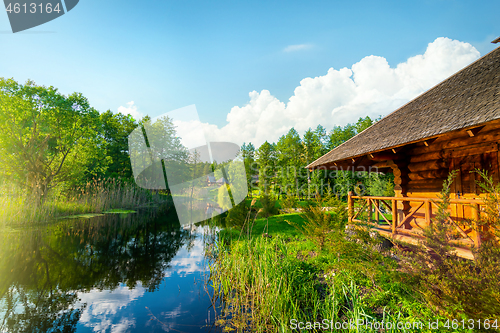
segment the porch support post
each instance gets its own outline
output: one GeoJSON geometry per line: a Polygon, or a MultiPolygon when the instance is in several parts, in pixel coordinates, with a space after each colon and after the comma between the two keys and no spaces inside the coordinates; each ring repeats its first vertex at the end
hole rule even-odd
{"type": "Polygon", "coordinates": [[[474,244],[476,249],[478,249],[481,245],[481,226],[478,225],[479,220],[480,216],[480,208],[479,204],[474,204],[472,208],[472,213],[473,221],[475,228],[475,233],[474,244]]]}
{"type": "Polygon", "coordinates": [[[392,234],[394,235],[397,233],[396,229],[398,222],[397,202],[397,199],[392,199],[392,234]]]}
{"type": "Polygon", "coordinates": [[[353,200],[352,197],[353,193],[354,192],[350,191],[348,193],[348,222],[351,223],[352,223],[352,221],[354,214],[353,200]]]}

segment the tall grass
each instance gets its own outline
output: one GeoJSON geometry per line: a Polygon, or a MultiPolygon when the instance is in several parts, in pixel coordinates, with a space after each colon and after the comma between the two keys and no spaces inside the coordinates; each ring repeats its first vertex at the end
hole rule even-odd
{"type": "Polygon", "coordinates": [[[70,215],[92,213],[102,213],[111,209],[134,209],[145,207],[157,206],[165,203],[165,196],[137,187],[134,183],[123,182],[113,179],[102,181],[94,180],[77,189],[68,190],[54,189],[47,197],[42,200],[37,196],[29,194],[24,190],[15,185],[5,183],[0,186],[0,225],[15,225],[46,222],[56,218],[70,215]]]}
{"type": "Polygon", "coordinates": [[[241,241],[233,241],[227,244],[228,240],[220,239],[210,269],[210,282],[215,294],[214,298],[221,302],[221,311],[217,324],[224,327],[224,331],[251,332],[291,332],[299,322],[312,326],[306,331],[337,331],[336,326],[345,323],[354,323],[340,330],[347,332],[373,332],[370,326],[353,324],[387,320],[396,322],[413,320],[407,315],[403,318],[400,312],[392,308],[392,313],[384,309],[377,319],[371,315],[373,305],[368,303],[366,289],[362,287],[349,269],[333,269],[326,271],[318,270],[315,264],[296,256],[297,249],[302,246],[283,237],[277,236],[272,238],[262,237],[241,241]]]}

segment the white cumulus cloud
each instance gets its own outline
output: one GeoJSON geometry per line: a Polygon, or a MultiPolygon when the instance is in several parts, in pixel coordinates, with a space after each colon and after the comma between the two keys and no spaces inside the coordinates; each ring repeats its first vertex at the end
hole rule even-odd
{"type": "Polygon", "coordinates": [[[265,141],[274,142],[292,127],[302,133],[310,127],[314,128],[319,124],[330,130],[336,125],[344,126],[348,123],[356,122],[359,117],[369,116],[375,118],[381,115],[386,115],[479,58],[480,54],[471,44],[441,37],[428,45],[424,54],[414,56],[392,68],[384,57],[369,55],[347,68],[336,69],[330,68],[325,75],[313,78],[304,78],[286,103],[278,99],[267,90],[249,92],[249,102],[243,106],[234,106],[227,116],[227,125],[220,128],[212,124],[203,124],[207,135],[211,141],[231,141],[236,143],[251,142],[257,147],[265,141]]]}
{"type": "Polygon", "coordinates": [[[131,115],[134,119],[138,120],[142,118],[143,114],[138,111],[137,107],[134,102],[135,101],[131,101],[125,104],[128,106],[119,106],[118,108],[118,112],[123,114],[126,115],[131,115]]]}

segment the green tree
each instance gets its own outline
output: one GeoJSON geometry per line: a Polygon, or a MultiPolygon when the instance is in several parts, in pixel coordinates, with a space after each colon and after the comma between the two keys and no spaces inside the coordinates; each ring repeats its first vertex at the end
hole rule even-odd
{"type": "Polygon", "coordinates": [[[312,162],[318,158],[323,155],[323,147],[320,138],[317,133],[310,128],[305,132],[303,139],[304,149],[304,164],[306,165],[312,162]]]}
{"type": "Polygon", "coordinates": [[[304,152],[304,147],[299,134],[294,128],[291,128],[287,134],[280,137],[276,145],[277,157],[277,164],[280,169],[279,172],[279,182],[282,189],[288,191],[293,189],[293,192],[297,193],[302,182],[304,182],[305,174],[303,158],[304,152]]]}
{"type": "Polygon", "coordinates": [[[275,178],[277,156],[276,155],[276,148],[274,144],[271,144],[266,141],[259,148],[256,153],[256,161],[258,166],[259,180],[259,185],[265,192],[273,182],[275,178]]]}
{"type": "MultiPolygon", "coordinates": [[[[255,161],[255,148],[252,143],[248,143],[248,144],[243,143],[243,144],[240,149],[242,159],[243,159],[246,172],[247,183],[247,187],[251,190],[252,176],[256,174],[254,165],[255,161]]],[[[247,192],[251,195],[251,191],[247,192]]]]}
{"type": "Polygon", "coordinates": [[[347,125],[343,127],[339,126],[335,126],[329,134],[328,137],[328,150],[330,150],[340,145],[356,135],[356,130],[355,126],[351,124],[347,124],[347,125]]]}
{"type": "Polygon", "coordinates": [[[0,78],[0,169],[4,176],[8,176],[28,189],[31,194],[35,194],[39,198],[44,198],[51,189],[56,186],[72,179],[81,177],[85,172],[90,160],[97,152],[102,140],[97,134],[99,127],[99,113],[91,107],[87,99],[81,93],[74,93],[68,96],[63,95],[54,87],[37,86],[33,81],[28,81],[24,86],[11,79],[0,78]]]}
{"type": "Polygon", "coordinates": [[[357,133],[360,133],[375,123],[374,122],[369,116],[367,116],[364,118],[360,117],[355,125],[354,124],[357,133]]]}
{"type": "Polygon", "coordinates": [[[114,114],[108,110],[100,115],[103,133],[106,144],[106,154],[110,159],[108,167],[105,176],[115,178],[117,177],[128,178],[132,177],[132,172],[129,153],[128,137],[133,130],[138,126],[137,122],[130,116],[126,116],[120,113],[114,114]]]}

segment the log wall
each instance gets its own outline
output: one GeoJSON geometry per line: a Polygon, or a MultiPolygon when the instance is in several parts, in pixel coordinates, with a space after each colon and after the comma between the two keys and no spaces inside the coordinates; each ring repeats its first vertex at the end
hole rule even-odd
{"type": "MultiPolygon", "coordinates": [[[[476,130],[473,137],[465,129],[445,134],[431,142],[421,142],[412,144],[401,150],[401,154],[405,154],[406,168],[398,166],[404,175],[406,169],[406,178],[399,181],[403,186],[401,193],[396,196],[434,198],[438,196],[449,173],[453,170],[458,170],[458,174],[451,186],[451,198],[471,199],[480,197],[482,192],[476,181],[481,177],[472,171],[476,169],[487,170],[489,175],[493,176],[494,182],[499,183],[500,166],[499,162],[500,122],[495,120],[476,130]]],[[[473,208],[461,205],[451,205],[450,210],[452,218],[465,226],[465,219],[470,219],[474,215],[473,208]]],[[[427,223],[425,217],[424,207],[421,207],[409,222],[407,228],[425,227],[427,223]]],[[[406,207],[399,209],[402,217],[417,207],[419,203],[411,203],[406,207]]],[[[471,238],[475,237],[474,232],[469,230],[471,238]]],[[[432,207],[433,213],[437,211],[437,207],[432,207]]]]}

